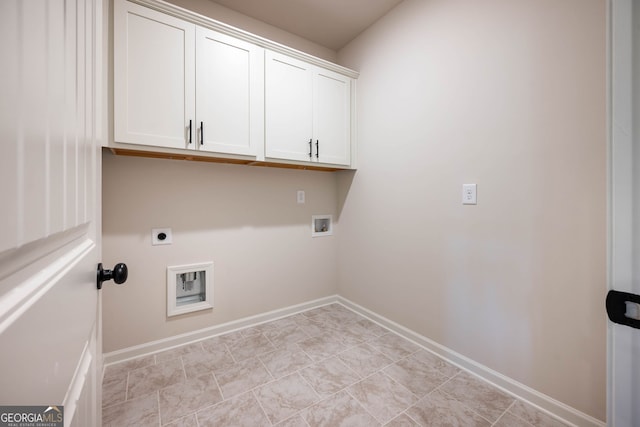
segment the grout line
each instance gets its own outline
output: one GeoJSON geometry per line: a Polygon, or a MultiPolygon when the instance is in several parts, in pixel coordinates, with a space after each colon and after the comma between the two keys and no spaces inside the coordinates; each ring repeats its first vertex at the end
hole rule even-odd
{"type": "Polygon", "coordinates": [[[183,376],[183,381],[180,382],[185,382],[187,379],[186,371],[183,358],[183,356],[182,354],[179,358],[181,364],[183,376]]]}
{"type": "Polygon", "coordinates": [[[272,426],[276,425],[271,421],[271,420],[268,415],[261,402],[258,398],[255,392],[255,390],[259,387],[256,387],[252,389],[247,393],[251,393],[251,394],[254,399],[258,404],[263,412],[264,415],[267,420],[270,424],[272,426]]]}
{"type": "Polygon", "coordinates": [[[381,421],[368,410],[346,387],[344,390],[361,408],[375,420],[378,421],[381,426],[385,424],[381,421]]]}
{"type": "Polygon", "coordinates": [[[492,425],[493,426],[495,426],[504,416],[509,410],[511,408],[515,405],[516,401],[515,399],[503,412],[498,418],[492,425]]]}
{"type": "MultiPolygon", "coordinates": [[[[407,417],[415,423],[419,425],[421,425],[421,423],[416,420],[407,413],[408,409],[416,405],[414,404],[409,408],[401,413],[402,414],[406,415],[407,417]]],[[[397,415],[400,416],[400,415],[401,414],[397,415]]]]}
{"type": "Polygon", "coordinates": [[[491,426],[495,423],[488,419],[484,416],[480,414],[475,410],[451,394],[449,393],[444,390],[439,390],[439,392],[443,393],[448,396],[452,399],[459,403],[470,411],[489,423],[491,426]]]}
{"type": "MultiPolygon", "coordinates": [[[[213,376],[214,380],[215,381],[219,391],[222,398],[222,400],[221,402],[226,400],[224,397],[224,395],[221,387],[218,381],[214,371],[211,371],[211,375],[213,376]]],[[[219,401],[218,403],[220,403],[219,401]]]]}
{"type": "Polygon", "coordinates": [[[130,371],[127,371],[126,383],[125,388],[125,403],[128,399],[129,383],[129,381],[130,371]]]}
{"type": "Polygon", "coordinates": [[[160,406],[159,393],[159,391],[156,391],[156,397],[158,405],[158,424],[160,427],[162,426],[162,422],[160,406]]]}

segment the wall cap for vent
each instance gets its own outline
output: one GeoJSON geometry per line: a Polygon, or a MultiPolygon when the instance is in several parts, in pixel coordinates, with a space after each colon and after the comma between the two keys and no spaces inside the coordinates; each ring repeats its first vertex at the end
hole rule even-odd
{"type": "Polygon", "coordinates": [[[312,215],[312,237],[329,236],[333,234],[332,215],[312,215]]]}

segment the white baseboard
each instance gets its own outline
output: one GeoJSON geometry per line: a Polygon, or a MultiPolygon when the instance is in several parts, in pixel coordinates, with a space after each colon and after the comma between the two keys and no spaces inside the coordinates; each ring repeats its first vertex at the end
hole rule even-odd
{"type": "Polygon", "coordinates": [[[525,401],[545,413],[567,424],[578,427],[606,427],[605,423],[535,390],[510,378],[474,361],[407,328],[373,312],[343,297],[337,296],[337,302],[357,313],[373,321],[420,346],[462,369],[478,377],[520,400],[525,401]]]}
{"type": "Polygon", "coordinates": [[[104,354],[104,366],[166,350],[244,328],[260,324],[336,302],[426,349],[458,367],[475,375],[507,393],[534,406],[543,412],[567,424],[577,427],[606,427],[605,423],[499,373],[425,337],[405,327],[338,295],[335,295],[315,300],[206,328],[104,354]]]}
{"type": "Polygon", "coordinates": [[[233,331],[267,322],[325,305],[338,302],[338,295],[330,296],[252,316],[210,327],[138,345],[107,353],[104,354],[104,366],[106,366],[188,344],[233,331]]]}

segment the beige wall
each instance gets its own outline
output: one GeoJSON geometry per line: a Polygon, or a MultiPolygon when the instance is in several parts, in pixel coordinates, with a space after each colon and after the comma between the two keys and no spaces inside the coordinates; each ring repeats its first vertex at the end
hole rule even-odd
{"type": "MultiPolygon", "coordinates": [[[[285,307],[336,293],[337,271],[335,237],[311,238],[311,214],[336,214],[336,176],[329,173],[246,167],[242,166],[116,157],[105,153],[103,160],[103,261],[108,269],[121,260],[129,266],[130,276],[126,286],[106,285],[103,294],[103,352],[109,352],[285,307]],[[166,318],[166,266],[214,260],[215,289],[213,310],[166,318]],[[153,227],[173,227],[174,245],[151,247],[150,235],[153,227]],[[307,204],[296,205],[296,192],[299,188],[306,190],[307,204]]],[[[170,0],[171,3],[327,60],[335,61],[336,52],[206,0],[170,0]]]]}
{"type": "Polygon", "coordinates": [[[339,62],[360,72],[358,95],[359,169],[354,178],[345,174],[340,180],[339,293],[474,360],[599,419],[605,419],[605,324],[604,299],[606,289],[605,102],[605,2],[601,0],[486,1],[406,0],[339,53],[339,62]],[[462,183],[478,184],[478,206],[461,205],[462,183]]]}
{"type": "Polygon", "coordinates": [[[129,279],[125,285],[117,286],[110,282],[103,289],[103,331],[104,351],[108,352],[250,316],[331,295],[336,293],[337,265],[335,236],[311,238],[311,215],[316,214],[336,214],[336,176],[332,173],[276,169],[171,160],[147,159],[114,156],[106,152],[103,156],[103,263],[110,268],[117,262],[126,262],[129,268],[129,279]],[[170,318],[166,317],[166,266],[214,261],[214,309],[170,318]],[[168,246],[151,246],[151,230],[155,227],[172,227],[174,244],[168,246]],[[300,206],[296,201],[296,191],[300,189],[306,190],[306,203],[300,206]]]}
{"type": "Polygon", "coordinates": [[[265,38],[332,62],[336,62],[336,52],[330,49],[307,40],[266,23],[252,18],[232,10],[228,8],[208,0],[167,0],[168,2],[235,27],[265,38]]]}
{"type": "MultiPolygon", "coordinates": [[[[336,292],[478,362],[599,419],[605,418],[605,193],[605,9],[603,0],[484,1],[406,0],[337,55],[338,63],[358,70],[358,172],[339,174],[104,156],[103,237],[105,265],[125,260],[131,269],[127,285],[104,287],[104,352],[108,352],[325,296],[336,292]],[[165,266],[208,260],[215,262],[215,308],[211,311],[166,319],[165,266]],[[311,239],[309,221],[314,213],[338,214],[339,226],[335,237],[311,239]],[[174,245],[151,247],[151,227],[173,227],[174,245]],[[462,183],[478,183],[478,206],[461,205],[462,183]],[[295,204],[295,190],[307,190],[307,205],[295,204]]],[[[204,0],[171,0],[174,3],[326,59],[336,60],[333,52],[204,0]]]]}

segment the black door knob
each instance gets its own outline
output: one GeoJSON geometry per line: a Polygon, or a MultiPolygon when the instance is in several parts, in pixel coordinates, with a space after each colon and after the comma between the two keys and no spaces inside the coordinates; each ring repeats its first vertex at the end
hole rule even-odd
{"type": "Polygon", "coordinates": [[[119,263],[114,266],[113,270],[107,270],[103,269],[103,264],[99,262],[97,270],[97,288],[102,290],[102,285],[104,281],[108,281],[113,279],[116,284],[122,284],[127,281],[128,273],[128,269],[125,263],[119,263]]]}

